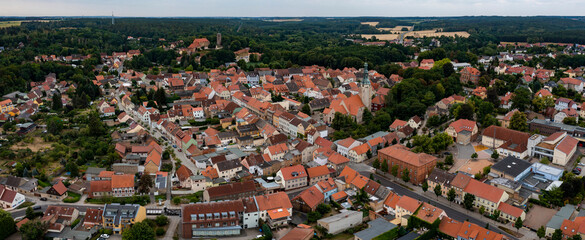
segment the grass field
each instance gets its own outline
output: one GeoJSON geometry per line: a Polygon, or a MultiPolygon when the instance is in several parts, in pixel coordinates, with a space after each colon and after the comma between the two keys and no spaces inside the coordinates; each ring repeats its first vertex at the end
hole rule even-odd
{"type": "Polygon", "coordinates": [[[16,26],[20,26],[23,21],[0,21],[0,28],[4,28],[16,26]]]}

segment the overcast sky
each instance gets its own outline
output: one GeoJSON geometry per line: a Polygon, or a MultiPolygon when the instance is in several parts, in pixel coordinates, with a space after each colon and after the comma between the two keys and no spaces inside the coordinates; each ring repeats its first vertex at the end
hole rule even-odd
{"type": "Polygon", "coordinates": [[[204,1],[192,0],[27,0],[0,0],[0,16],[102,16],[111,15],[112,10],[118,16],[169,17],[269,17],[274,16],[281,17],[304,16],[378,16],[393,17],[416,16],[454,16],[487,15],[521,16],[546,15],[583,16],[585,7],[585,0],[412,0],[408,1],[402,0],[210,0],[204,1]]]}

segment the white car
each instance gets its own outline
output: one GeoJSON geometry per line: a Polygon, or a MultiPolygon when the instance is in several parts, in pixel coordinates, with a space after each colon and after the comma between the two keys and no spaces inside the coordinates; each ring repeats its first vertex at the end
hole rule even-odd
{"type": "Polygon", "coordinates": [[[108,239],[110,236],[111,235],[105,234],[101,234],[100,237],[103,238],[108,239]]]}

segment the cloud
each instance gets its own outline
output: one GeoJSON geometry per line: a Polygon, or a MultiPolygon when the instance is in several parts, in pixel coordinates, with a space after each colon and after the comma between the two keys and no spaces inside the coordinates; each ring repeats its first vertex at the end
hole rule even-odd
{"type": "Polygon", "coordinates": [[[477,0],[419,0],[415,1],[393,0],[230,0],[213,0],[209,1],[191,0],[169,0],[165,1],[143,0],[41,0],[3,0],[3,6],[0,10],[0,15],[7,16],[105,16],[110,15],[113,10],[117,16],[168,17],[203,17],[226,16],[232,17],[297,16],[374,16],[397,17],[420,16],[454,16],[487,15],[521,16],[532,15],[582,15],[582,6],[585,0],[565,0],[555,1],[533,0],[497,0],[493,1],[477,0]]]}

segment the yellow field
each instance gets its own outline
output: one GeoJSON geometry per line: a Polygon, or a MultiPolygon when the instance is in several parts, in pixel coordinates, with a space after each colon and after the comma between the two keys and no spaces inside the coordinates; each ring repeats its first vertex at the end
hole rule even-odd
{"type": "MultiPolygon", "coordinates": [[[[397,39],[400,37],[400,34],[404,34],[404,37],[412,37],[416,38],[431,37],[442,37],[440,36],[453,37],[457,36],[467,38],[471,35],[468,33],[463,31],[455,32],[443,32],[443,28],[439,28],[431,30],[426,30],[406,32],[401,30],[404,28],[411,30],[413,29],[413,26],[396,26],[392,28],[377,28],[378,30],[383,31],[388,31],[392,33],[388,34],[362,34],[362,38],[363,37],[367,39],[371,39],[374,35],[378,40],[389,41],[397,39]]],[[[366,24],[363,21],[362,24],[366,24]]]]}
{"type": "Polygon", "coordinates": [[[365,25],[369,25],[374,27],[378,25],[380,23],[378,22],[361,22],[361,24],[365,25]]]}
{"type": "Polygon", "coordinates": [[[471,35],[468,33],[463,31],[457,32],[438,32],[434,30],[427,30],[423,31],[415,31],[405,34],[405,38],[410,36],[415,38],[430,37],[442,37],[440,36],[453,37],[458,36],[460,37],[467,38],[471,35]]]}
{"type": "Polygon", "coordinates": [[[398,34],[361,34],[362,37],[367,39],[371,39],[374,35],[378,40],[386,41],[390,41],[393,40],[398,39],[400,35],[398,34]]]}
{"type": "Polygon", "coordinates": [[[23,21],[0,21],[0,28],[4,28],[16,26],[20,26],[23,21]]]}

